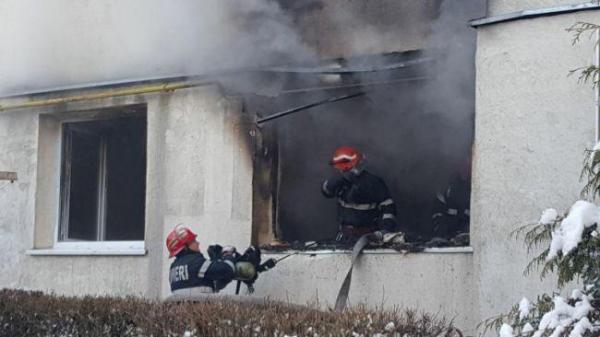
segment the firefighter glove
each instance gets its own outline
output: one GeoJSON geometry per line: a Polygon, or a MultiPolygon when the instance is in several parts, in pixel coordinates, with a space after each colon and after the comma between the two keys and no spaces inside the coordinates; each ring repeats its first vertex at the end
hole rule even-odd
{"type": "Polygon", "coordinates": [[[342,176],[335,176],[328,179],[323,183],[322,187],[322,191],[325,196],[330,198],[335,196],[339,196],[343,194],[347,187],[349,181],[342,176]]]}
{"type": "Polygon", "coordinates": [[[209,256],[210,260],[217,260],[221,258],[223,251],[223,247],[217,244],[213,245],[212,245],[207,248],[207,252],[209,256]]]}
{"type": "Polygon", "coordinates": [[[369,241],[374,242],[382,242],[384,237],[384,231],[376,231],[367,235],[367,237],[369,241]]]}
{"type": "Polygon", "coordinates": [[[249,246],[246,250],[242,256],[240,257],[239,261],[243,261],[252,263],[257,269],[260,264],[261,260],[261,252],[259,248],[253,246],[249,246]]]}
{"type": "Polygon", "coordinates": [[[236,255],[236,248],[233,246],[226,246],[222,248],[222,257],[232,257],[236,255]]]}

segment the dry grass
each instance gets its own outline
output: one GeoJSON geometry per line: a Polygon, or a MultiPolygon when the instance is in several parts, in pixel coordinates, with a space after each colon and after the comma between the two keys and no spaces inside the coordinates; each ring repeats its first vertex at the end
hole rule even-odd
{"type": "Polygon", "coordinates": [[[187,330],[189,336],[220,336],[253,337],[266,336],[273,337],[294,336],[324,337],[331,336],[370,336],[381,334],[388,336],[449,336],[452,332],[451,323],[434,316],[407,311],[393,310],[369,310],[363,307],[357,307],[340,314],[308,308],[289,307],[280,303],[267,303],[263,305],[254,305],[225,302],[161,302],[130,298],[88,297],[80,298],[51,296],[40,293],[5,289],[0,291],[0,336],[84,336],[88,337],[103,336],[125,337],[130,336],[184,336],[187,330]]]}

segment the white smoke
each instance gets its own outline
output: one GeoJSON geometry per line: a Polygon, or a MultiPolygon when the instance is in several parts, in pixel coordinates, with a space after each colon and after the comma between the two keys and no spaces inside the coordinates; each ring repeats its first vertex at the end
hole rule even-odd
{"type": "Polygon", "coordinates": [[[485,16],[486,0],[443,0],[440,5],[438,18],[432,22],[430,34],[425,43],[425,56],[435,59],[434,64],[426,69],[425,75],[431,79],[418,95],[419,104],[424,112],[438,114],[447,123],[446,128],[456,130],[449,133],[450,137],[442,142],[441,151],[451,157],[464,156],[466,151],[470,154],[470,146],[472,142],[475,105],[475,68],[476,30],[468,25],[470,19],[485,16]]]}
{"type": "Polygon", "coordinates": [[[194,74],[228,68],[249,67],[307,60],[313,57],[310,48],[306,47],[294,30],[291,19],[281,9],[277,3],[267,0],[106,0],[102,1],[80,0],[0,0],[0,94],[58,86],[122,79],[194,74]]]}

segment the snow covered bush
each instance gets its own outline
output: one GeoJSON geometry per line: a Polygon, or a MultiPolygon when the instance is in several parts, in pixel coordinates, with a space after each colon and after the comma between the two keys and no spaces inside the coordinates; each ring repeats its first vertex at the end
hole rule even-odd
{"type": "Polygon", "coordinates": [[[527,267],[526,272],[530,272],[535,266],[541,266],[541,276],[544,277],[555,271],[558,275],[558,287],[562,288],[572,281],[577,281],[583,285],[582,289],[572,289],[570,297],[563,297],[557,294],[539,296],[533,303],[524,297],[509,313],[486,322],[487,328],[494,327],[499,328],[499,337],[547,337],[563,337],[600,336],[600,258],[600,239],[596,231],[600,218],[600,208],[592,203],[581,200],[575,203],[565,216],[548,216],[557,212],[553,210],[547,210],[542,216],[538,224],[529,229],[525,236],[525,241],[530,249],[546,243],[547,247],[527,267]]]}
{"type": "MultiPolygon", "coordinates": [[[[573,289],[570,296],[564,297],[557,294],[540,296],[532,302],[525,298],[508,313],[485,322],[486,329],[498,328],[500,337],[577,337],[600,336],[600,237],[598,233],[600,221],[600,207],[589,201],[579,200],[573,204],[566,214],[560,216],[554,208],[544,211],[537,223],[520,228],[514,234],[519,235],[524,234],[524,240],[529,250],[545,247],[529,264],[525,270],[526,274],[541,266],[541,278],[556,273],[558,277],[557,286],[561,290],[572,281],[582,285],[582,289],[573,289]]],[[[596,146],[589,154],[582,176],[588,180],[581,195],[593,200],[600,195],[600,147],[596,146]]]]}

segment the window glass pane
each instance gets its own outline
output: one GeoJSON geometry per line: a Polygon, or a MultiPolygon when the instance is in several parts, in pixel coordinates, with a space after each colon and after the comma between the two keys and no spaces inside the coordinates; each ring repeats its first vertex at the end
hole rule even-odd
{"type": "Polygon", "coordinates": [[[91,240],[97,240],[98,193],[98,186],[100,162],[100,137],[94,134],[77,131],[70,129],[71,148],[70,169],[70,181],[69,202],[68,239],[91,240]]]}
{"type": "Polygon", "coordinates": [[[107,137],[108,148],[107,159],[107,184],[105,240],[143,240],[144,234],[146,151],[145,141],[146,137],[146,129],[145,118],[122,118],[112,124],[107,137]]]}

